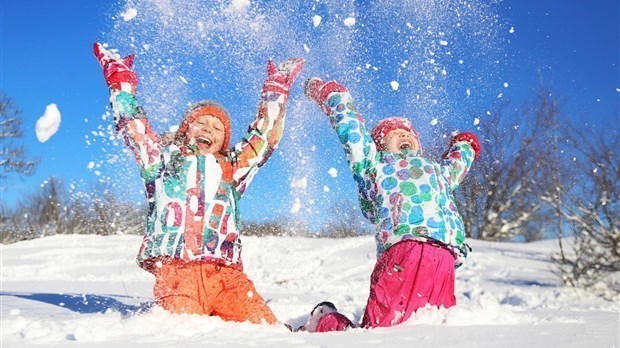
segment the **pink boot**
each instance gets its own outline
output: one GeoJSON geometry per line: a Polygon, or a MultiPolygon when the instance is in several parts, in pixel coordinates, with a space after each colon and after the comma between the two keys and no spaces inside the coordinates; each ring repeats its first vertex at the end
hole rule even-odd
{"type": "Polygon", "coordinates": [[[351,321],[345,316],[337,312],[335,305],[330,302],[326,301],[317,304],[311,312],[307,323],[298,329],[298,331],[319,332],[339,331],[343,331],[351,327],[355,327],[351,321]]]}

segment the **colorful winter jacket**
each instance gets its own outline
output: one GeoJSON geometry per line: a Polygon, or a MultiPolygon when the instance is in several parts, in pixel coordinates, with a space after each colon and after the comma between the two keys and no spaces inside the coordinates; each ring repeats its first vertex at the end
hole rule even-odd
{"type": "Polygon", "coordinates": [[[242,246],[239,234],[239,212],[238,201],[260,167],[264,165],[277,146],[283,131],[286,95],[263,91],[256,119],[252,122],[247,133],[239,143],[225,153],[206,156],[190,153],[174,144],[163,146],[157,133],[152,130],[145,113],[132,93],[111,89],[110,101],[114,112],[116,129],[134,154],[145,184],[148,203],[147,224],[144,238],[137,257],[137,263],[146,270],[151,270],[155,261],[168,257],[190,261],[197,260],[214,262],[242,270],[241,250],[242,246]]]}
{"type": "Polygon", "coordinates": [[[365,217],[376,226],[377,257],[393,244],[406,239],[415,239],[437,243],[446,247],[454,252],[457,266],[466,257],[468,246],[464,244],[465,236],[463,223],[455,203],[453,192],[461,182],[471,166],[475,155],[473,148],[467,141],[461,141],[454,143],[439,163],[430,160],[424,157],[417,151],[405,151],[398,153],[378,151],[361,117],[352,104],[352,96],[347,92],[330,94],[324,107],[330,118],[331,125],[337,133],[344,150],[358,188],[358,193],[362,211],[365,217]]]}

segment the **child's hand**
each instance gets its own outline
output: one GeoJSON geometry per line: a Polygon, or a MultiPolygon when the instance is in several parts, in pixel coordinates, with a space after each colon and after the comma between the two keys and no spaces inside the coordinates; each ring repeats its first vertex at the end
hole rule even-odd
{"type": "Polygon", "coordinates": [[[138,83],[136,73],[132,70],[133,62],[135,56],[133,54],[123,58],[113,50],[108,50],[99,43],[94,43],[94,54],[98,60],[103,70],[105,79],[108,86],[120,90],[123,83],[128,84],[131,88],[134,92],[138,83]]]}
{"type": "Polygon", "coordinates": [[[263,86],[263,91],[275,92],[288,95],[291,86],[294,82],[302,69],[305,61],[303,58],[291,58],[281,63],[277,67],[273,61],[269,60],[267,68],[268,72],[267,80],[265,82],[263,86]]]}
{"type": "Polygon", "coordinates": [[[479,156],[481,152],[481,146],[476,136],[472,133],[468,132],[463,132],[465,133],[460,133],[451,138],[450,146],[451,145],[457,142],[464,141],[470,144],[472,147],[475,153],[475,158],[476,160],[479,156]]]}

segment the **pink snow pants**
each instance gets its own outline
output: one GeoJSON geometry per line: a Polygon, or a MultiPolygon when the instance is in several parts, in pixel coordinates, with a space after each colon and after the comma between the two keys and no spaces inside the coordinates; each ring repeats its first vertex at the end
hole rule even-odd
{"type": "Polygon", "coordinates": [[[427,242],[409,240],[397,243],[385,251],[379,259],[371,276],[370,294],[361,326],[365,328],[386,327],[397,325],[407,320],[416,310],[429,304],[434,306],[447,308],[456,305],[456,300],[454,292],[455,280],[454,258],[450,251],[438,245],[427,242]]]}
{"type": "MultiPolygon", "coordinates": [[[[427,242],[408,240],[397,243],[385,251],[378,260],[371,277],[370,293],[361,327],[369,328],[394,326],[407,320],[416,310],[429,304],[446,308],[454,306],[457,302],[454,293],[455,282],[454,259],[450,251],[438,245],[427,242]]],[[[339,313],[332,313],[322,317],[317,326],[317,332],[340,331],[347,329],[350,321],[344,316],[339,313]]]]}

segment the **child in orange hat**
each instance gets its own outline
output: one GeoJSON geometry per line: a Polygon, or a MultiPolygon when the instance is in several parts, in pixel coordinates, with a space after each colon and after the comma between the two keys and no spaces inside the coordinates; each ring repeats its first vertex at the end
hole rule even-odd
{"type": "Polygon", "coordinates": [[[204,101],[192,106],[186,113],[172,142],[163,140],[152,130],[145,113],[136,100],[137,76],[132,69],[133,56],[123,58],[96,42],[94,53],[102,67],[110,93],[110,102],[114,112],[116,129],[134,154],[146,188],[148,207],[146,232],[137,258],[139,266],[155,275],[154,297],[157,303],[170,312],[221,316],[225,320],[275,324],[277,319],[244,273],[241,257],[242,243],[239,235],[238,202],[257,171],[262,167],[278,145],[283,130],[285,109],[290,88],[303,67],[304,59],[290,59],[277,66],[269,60],[267,78],[263,86],[257,117],[250,125],[248,133],[230,149],[231,121],[228,112],[216,102],[204,101]]]}

